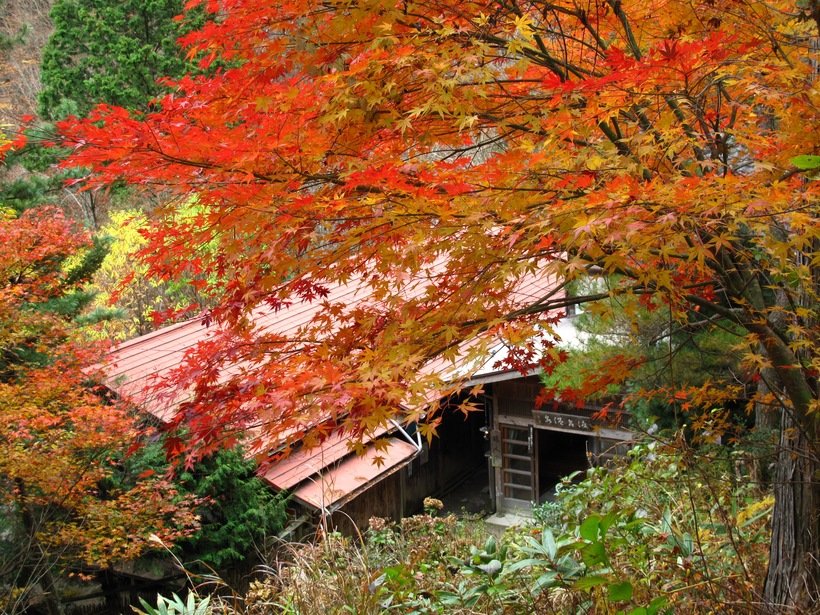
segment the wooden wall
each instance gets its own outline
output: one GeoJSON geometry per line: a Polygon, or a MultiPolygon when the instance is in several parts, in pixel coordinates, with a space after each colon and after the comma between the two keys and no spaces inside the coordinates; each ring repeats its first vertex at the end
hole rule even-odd
{"type": "Polygon", "coordinates": [[[402,509],[404,470],[400,470],[380,481],[345,505],[331,516],[329,526],[347,535],[355,535],[367,529],[369,518],[374,517],[383,517],[398,520],[402,517],[402,509]]]}
{"type": "Polygon", "coordinates": [[[496,413],[499,416],[521,417],[532,421],[532,412],[535,408],[535,400],[540,391],[542,386],[537,376],[493,383],[491,389],[497,406],[496,413]]]}

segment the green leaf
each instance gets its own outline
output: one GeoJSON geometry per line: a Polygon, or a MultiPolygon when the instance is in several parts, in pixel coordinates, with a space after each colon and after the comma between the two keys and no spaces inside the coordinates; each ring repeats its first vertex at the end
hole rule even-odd
{"type": "Polygon", "coordinates": [[[554,536],[550,530],[544,530],[542,534],[542,544],[545,551],[547,555],[550,559],[554,559],[557,553],[557,545],[554,536]]]}
{"type": "Polygon", "coordinates": [[[688,533],[684,533],[680,541],[679,545],[683,556],[689,556],[693,554],[694,548],[694,544],[692,536],[688,533]]]}
{"type": "Polygon", "coordinates": [[[549,571],[539,576],[534,584],[533,589],[534,593],[538,593],[544,589],[553,586],[558,575],[558,573],[554,571],[549,571]]]}
{"type": "Polygon", "coordinates": [[[587,545],[581,549],[582,558],[587,567],[591,568],[601,564],[606,564],[608,559],[604,545],[598,541],[587,545]]]}
{"type": "Polygon", "coordinates": [[[791,163],[800,170],[811,170],[820,169],[820,156],[814,155],[800,155],[791,159],[791,163]]]}
{"type": "Polygon", "coordinates": [[[493,559],[486,564],[481,564],[476,567],[486,574],[491,577],[495,577],[501,570],[503,566],[501,562],[497,559],[493,559]]]}
{"type": "Polygon", "coordinates": [[[618,520],[618,516],[613,512],[610,512],[601,519],[600,524],[600,531],[602,536],[606,534],[607,530],[618,520]]]}
{"type": "Polygon", "coordinates": [[[608,599],[614,602],[631,600],[633,593],[633,588],[630,582],[625,581],[620,583],[610,584],[608,587],[608,599]]]}
{"type": "Polygon", "coordinates": [[[672,534],[673,532],[671,511],[670,511],[669,507],[666,507],[662,515],[661,524],[661,530],[665,533],[672,534]]]}
{"type": "Polygon", "coordinates": [[[591,575],[580,578],[576,581],[573,588],[583,590],[591,588],[597,586],[603,585],[607,583],[607,579],[604,577],[596,575],[591,575]]]}
{"type": "Polygon", "coordinates": [[[436,595],[439,602],[444,606],[458,606],[461,601],[460,597],[452,592],[440,591],[436,595]]]}
{"type": "Polygon", "coordinates": [[[646,610],[648,615],[654,615],[664,608],[668,604],[668,600],[666,596],[658,596],[651,601],[648,608],[646,610]]]}
{"type": "Polygon", "coordinates": [[[581,537],[592,542],[597,541],[600,522],[600,518],[596,516],[590,516],[580,525],[579,532],[581,537]]]}
{"type": "Polygon", "coordinates": [[[512,573],[524,569],[528,569],[534,567],[545,567],[549,566],[550,562],[539,558],[527,558],[515,562],[504,569],[505,574],[512,573]]]}

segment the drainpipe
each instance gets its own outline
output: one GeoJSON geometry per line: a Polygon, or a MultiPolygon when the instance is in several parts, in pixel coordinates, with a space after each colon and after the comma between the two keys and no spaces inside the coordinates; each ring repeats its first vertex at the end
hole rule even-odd
{"type": "Polygon", "coordinates": [[[420,433],[417,429],[416,434],[416,439],[415,441],[409,433],[396,421],[390,418],[390,423],[403,435],[405,439],[419,451],[423,450],[422,449],[422,445],[420,433]]]}

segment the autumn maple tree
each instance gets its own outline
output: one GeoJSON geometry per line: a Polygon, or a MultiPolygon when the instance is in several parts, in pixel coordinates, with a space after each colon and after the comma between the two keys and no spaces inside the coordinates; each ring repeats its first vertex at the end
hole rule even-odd
{"type": "MultiPolygon", "coordinates": [[[[358,433],[392,417],[416,421],[435,397],[458,386],[452,375],[463,374],[500,339],[519,349],[509,364],[558,358],[550,341],[541,339],[567,304],[621,295],[670,310],[673,321],[731,322],[749,374],[766,379],[763,399],[780,425],[770,568],[761,596],[770,609],[818,601],[818,353],[818,190],[810,163],[818,148],[817,3],[635,0],[456,2],[435,1],[191,0],[187,7],[204,6],[210,18],[201,29],[180,39],[203,73],[174,81],[148,112],[134,114],[109,106],[98,106],[85,121],[67,120],[60,129],[75,151],[68,164],[92,168],[88,186],[122,181],[186,199],[195,194],[202,213],[180,225],[173,223],[174,199],[161,211],[142,256],[159,278],[194,278],[222,298],[204,321],[222,324],[173,376],[173,386],[189,387],[193,396],[180,413],[197,448],[235,437],[251,428],[276,441],[331,416],[335,427],[358,433]],[[315,306],[310,318],[287,336],[253,328],[252,312],[300,302],[315,306]],[[567,299],[560,286],[593,270],[611,283],[601,292],[567,299]],[[563,281],[536,296],[524,297],[515,291],[532,276],[563,281]]],[[[682,408],[714,407],[744,391],[707,386],[673,393],[682,408]]],[[[628,362],[610,361],[604,382],[619,381],[628,362]]]]}
{"type": "Polygon", "coordinates": [[[60,612],[55,580],[58,572],[69,570],[91,572],[133,558],[150,548],[152,532],[170,542],[196,528],[189,498],[177,498],[172,484],[158,475],[127,486],[118,477],[118,461],[138,438],[139,430],[134,417],[125,406],[106,399],[93,386],[94,373],[88,369],[100,354],[75,336],[67,316],[77,285],[84,281],[85,259],[92,241],[57,209],[45,207],[27,210],[18,217],[7,210],[0,219],[0,418],[0,501],[4,526],[0,564],[0,609],[7,614],[24,611],[36,586],[42,588],[49,613],[60,612]]]}

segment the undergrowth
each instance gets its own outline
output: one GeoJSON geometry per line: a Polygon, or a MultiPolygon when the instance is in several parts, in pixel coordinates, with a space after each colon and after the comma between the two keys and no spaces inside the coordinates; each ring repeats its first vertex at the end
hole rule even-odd
{"type": "Polygon", "coordinates": [[[208,607],[213,612],[307,615],[399,613],[406,614],[622,613],[626,615],[650,615],[654,613],[753,613],[766,566],[772,497],[745,477],[738,477],[732,451],[717,446],[695,450],[682,443],[671,446],[654,443],[640,445],[609,467],[589,469],[581,481],[569,476],[557,488],[556,502],[536,509],[532,525],[509,529],[500,538],[489,535],[482,521],[435,515],[436,500],[429,500],[427,512],[396,523],[374,517],[359,537],[346,537],[333,532],[310,544],[288,544],[245,595],[226,601],[212,600],[208,607]]]}

